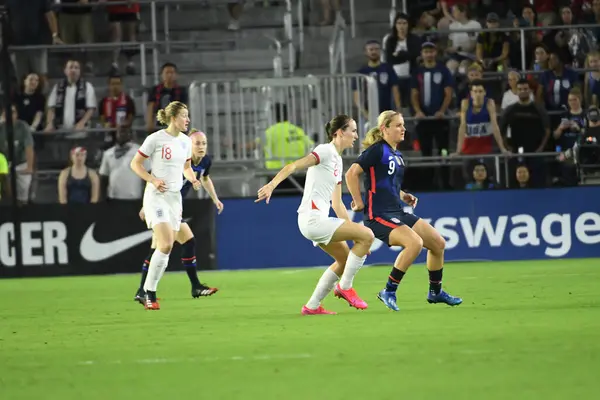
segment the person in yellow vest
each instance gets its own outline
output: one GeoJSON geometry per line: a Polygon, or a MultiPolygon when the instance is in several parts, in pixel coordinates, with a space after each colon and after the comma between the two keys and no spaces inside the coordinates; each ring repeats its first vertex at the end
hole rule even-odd
{"type": "MultiPolygon", "coordinates": [[[[271,170],[280,170],[284,165],[292,163],[296,159],[304,157],[314,145],[313,140],[307,135],[303,129],[289,122],[286,105],[282,104],[275,104],[275,111],[276,123],[266,129],[263,147],[266,169],[271,170]]],[[[258,145],[261,139],[257,139],[258,145]]]]}
{"type": "Polygon", "coordinates": [[[2,198],[3,191],[7,198],[9,198],[11,193],[10,191],[9,172],[9,168],[7,160],[5,156],[0,152],[0,201],[2,198]]]}

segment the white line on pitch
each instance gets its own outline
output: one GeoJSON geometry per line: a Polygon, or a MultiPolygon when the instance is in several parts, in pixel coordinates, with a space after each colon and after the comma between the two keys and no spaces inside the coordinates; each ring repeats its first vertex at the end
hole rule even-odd
{"type": "Polygon", "coordinates": [[[312,354],[282,354],[280,355],[269,355],[247,356],[216,357],[194,358],[164,358],[142,359],[127,361],[118,360],[108,361],[99,361],[89,360],[78,362],[77,365],[82,365],[86,366],[95,365],[133,364],[163,364],[189,362],[203,362],[226,361],[255,361],[260,360],[265,361],[281,359],[305,359],[312,358],[312,354]]]}

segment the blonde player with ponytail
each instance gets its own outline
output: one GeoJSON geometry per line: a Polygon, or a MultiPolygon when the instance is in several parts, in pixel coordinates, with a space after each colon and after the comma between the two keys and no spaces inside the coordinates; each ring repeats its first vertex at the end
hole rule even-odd
{"type": "Polygon", "coordinates": [[[414,208],[417,204],[418,198],[402,190],[405,167],[403,156],[396,148],[404,140],[405,132],[404,120],[401,114],[394,111],[385,111],[378,116],[377,126],[368,132],[363,143],[364,151],[346,173],[346,182],[352,197],[352,210],[357,211],[364,210],[364,225],[370,228],[376,237],[390,246],[400,246],[404,248],[397,258],[390,274],[385,288],[378,293],[378,297],[390,310],[399,311],[396,301],[396,290],[405,273],[424,247],[428,248],[427,267],[429,271],[430,285],[427,300],[431,303],[445,303],[453,306],[461,303],[462,299],[452,296],[441,290],[443,260],[445,241],[439,233],[427,222],[411,213],[405,212],[402,207],[403,202],[414,208]],[[361,195],[359,177],[364,173],[364,184],[367,191],[364,202],[361,195]]]}
{"type": "Polygon", "coordinates": [[[143,199],[143,210],[148,228],[152,229],[156,240],[156,250],[152,256],[148,269],[148,275],[144,285],[145,297],[145,308],[149,310],[159,310],[159,305],[156,296],[157,285],[166,270],[176,234],[180,229],[182,214],[182,198],[180,192],[183,185],[183,177],[191,182],[196,191],[201,187],[191,166],[192,154],[192,141],[184,132],[188,130],[189,119],[187,106],[180,102],[172,102],[163,110],[159,110],[157,114],[158,121],[162,124],[168,125],[167,129],[162,129],[149,135],[145,140],[131,163],[131,169],[147,183],[143,199]],[[152,174],[148,173],[144,167],[144,161],[149,158],[152,163],[152,174]]]}

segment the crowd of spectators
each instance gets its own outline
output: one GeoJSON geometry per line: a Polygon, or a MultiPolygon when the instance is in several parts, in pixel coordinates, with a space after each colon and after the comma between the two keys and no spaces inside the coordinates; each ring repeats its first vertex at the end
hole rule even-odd
{"type": "MultiPolygon", "coordinates": [[[[366,63],[359,71],[378,80],[380,110],[397,109],[407,116],[414,116],[404,148],[425,156],[461,154],[485,156],[489,153],[470,153],[456,146],[455,124],[462,100],[470,97],[472,83],[484,79],[487,98],[495,100],[501,120],[503,143],[488,152],[496,152],[503,147],[522,156],[510,169],[510,176],[502,176],[485,160],[475,159],[469,166],[466,185],[453,177],[449,168],[422,169],[416,180],[447,189],[465,188],[472,190],[497,188],[499,179],[511,181],[515,188],[552,184],[577,185],[577,172],[571,167],[547,166],[526,157],[531,152],[557,151],[559,163],[568,164],[568,153],[589,126],[588,107],[598,106],[600,93],[600,54],[596,52],[600,28],[580,28],[577,23],[600,23],[600,0],[536,1],[533,7],[529,1],[453,0],[407,1],[408,13],[398,13],[393,20],[390,32],[380,40],[371,40],[365,45],[366,63]],[[536,120],[539,135],[522,140],[523,126],[514,121],[524,112],[536,120]],[[521,32],[477,32],[482,28],[496,28],[502,26],[540,28],[521,32]],[[582,67],[590,68],[585,74],[575,69],[582,67]],[[569,28],[551,29],[551,25],[561,25],[569,28]],[[525,45],[525,60],[522,59],[522,41],[525,45]]],[[[136,146],[132,141],[132,126],[136,113],[135,102],[127,93],[121,73],[135,74],[134,52],[118,49],[113,52],[111,67],[107,74],[108,93],[98,101],[96,89],[84,76],[96,70],[84,50],[73,53],[64,66],[64,78],[52,86],[48,85],[47,51],[20,51],[13,54],[14,69],[19,80],[19,89],[13,93],[13,117],[16,135],[17,197],[23,204],[31,200],[31,175],[35,168],[35,152],[43,151],[47,136],[40,134],[33,140],[32,132],[66,132],[73,139],[85,137],[85,129],[99,127],[109,130],[99,172],[87,167],[87,150],[77,145],[70,152],[69,167],[60,173],[58,193],[60,202],[97,201],[101,198],[125,199],[141,197],[140,188],[131,184],[124,168],[136,146]],[[117,179],[121,179],[127,190],[118,190],[117,179]]],[[[64,0],[56,13],[51,0],[5,0],[10,16],[13,44],[18,46],[93,43],[92,6],[88,0],[64,0]]],[[[157,129],[156,111],[175,99],[187,103],[189,98],[186,88],[177,84],[177,66],[167,62],[161,69],[161,83],[147,90],[144,130],[150,132],[157,129]]],[[[127,5],[109,5],[106,9],[112,42],[136,41],[140,5],[133,1],[127,5]]],[[[330,25],[340,9],[340,0],[322,0],[321,25],[330,25]]],[[[8,150],[4,124],[0,123],[0,186],[9,189],[3,166],[8,150]]],[[[228,7],[231,19],[228,29],[239,30],[243,1],[232,1],[228,7]]],[[[368,119],[368,104],[362,104],[355,92],[358,119],[362,128],[368,119]]],[[[278,2],[264,1],[264,7],[278,2]]]]}

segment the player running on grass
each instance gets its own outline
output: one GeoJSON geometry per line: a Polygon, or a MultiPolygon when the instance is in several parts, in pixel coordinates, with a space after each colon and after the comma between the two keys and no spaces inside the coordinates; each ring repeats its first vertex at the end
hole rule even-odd
{"type": "Polygon", "coordinates": [[[192,152],[192,140],[182,132],[187,130],[189,122],[188,111],[186,105],[180,102],[171,102],[165,109],[158,112],[157,119],[162,124],[168,124],[168,127],[151,134],[146,138],[131,163],[131,169],[147,183],[143,199],[143,208],[147,225],[151,229],[156,240],[156,249],[151,258],[148,268],[148,275],[143,288],[145,292],[144,305],[147,310],[156,310],[160,309],[156,296],[157,286],[167,267],[175,236],[180,229],[182,214],[182,199],[180,191],[183,185],[183,176],[190,181],[195,190],[199,189],[201,184],[191,166],[192,152]],[[150,158],[152,163],[152,174],[147,172],[143,164],[146,158],[150,158]]]}
{"type": "Polygon", "coordinates": [[[396,290],[407,270],[424,247],[428,248],[427,264],[430,284],[427,299],[428,303],[445,303],[452,306],[462,304],[462,299],[450,295],[442,290],[442,276],[444,257],[445,239],[427,222],[414,215],[403,211],[401,201],[415,208],[418,201],[416,197],[401,190],[405,167],[402,155],[397,149],[398,144],[404,140],[405,129],[403,116],[395,111],[385,111],[378,116],[378,126],[369,131],[363,145],[365,149],[346,174],[346,182],[353,199],[352,210],[364,210],[364,222],[374,233],[377,238],[390,246],[400,246],[404,248],[397,258],[390,274],[385,288],[379,292],[377,297],[391,310],[399,311],[396,301],[396,290]],[[364,204],[361,196],[359,176],[365,172],[365,187],[367,191],[364,204]]]}
{"type": "MultiPolygon", "coordinates": [[[[217,292],[218,288],[210,287],[200,282],[197,274],[196,253],[196,241],[190,226],[182,220],[179,232],[176,234],[175,239],[181,246],[181,260],[191,284],[191,294],[194,299],[203,296],[210,296],[217,292]]],[[[216,206],[219,214],[223,211],[223,205],[217,195],[212,181],[209,174],[212,163],[211,159],[207,154],[207,137],[203,132],[193,129],[189,136],[192,140],[192,160],[191,165],[197,178],[208,193],[216,206]]],[[[156,247],[156,241],[154,236],[150,251],[143,264],[141,282],[134,299],[144,305],[144,286],[148,272],[148,266],[156,247]]],[[[182,198],[185,198],[192,187],[192,183],[185,178],[181,192],[182,198]]],[[[140,219],[146,220],[143,208],[140,212],[140,219]]]]}
{"type": "Polygon", "coordinates": [[[268,205],[274,188],[296,171],[308,168],[302,201],[298,210],[298,226],[303,236],[312,241],[336,261],[324,272],[307,304],[302,307],[302,315],[337,314],[325,309],[320,303],[335,286],[334,294],[338,297],[345,299],[349,305],[358,309],[367,309],[367,304],[356,293],[352,286],[354,277],[362,266],[374,239],[373,232],[365,227],[350,220],[346,208],[342,202],[342,191],[341,187],[343,166],[340,154],[346,149],[351,148],[357,138],[356,122],[347,115],[338,115],[329,122],[325,128],[330,143],[318,145],[312,153],[286,166],[266,185],[259,190],[257,202],[265,200],[268,205]],[[338,218],[329,217],[330,203],[338,218]],[[351,240],[355,243],[351,251],[345,241],[351,240]],[[340,282],[336,285],[339,278],[340,282]]]}

